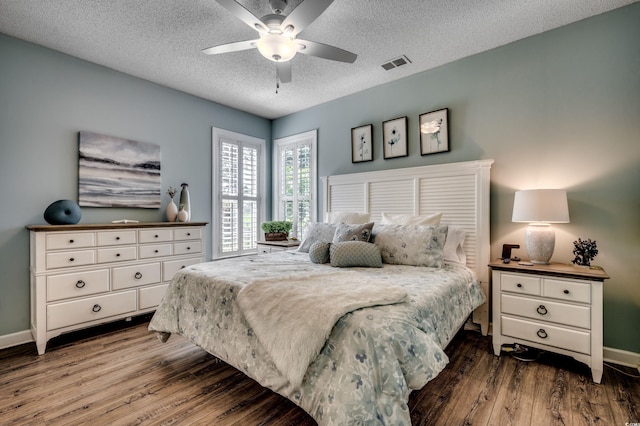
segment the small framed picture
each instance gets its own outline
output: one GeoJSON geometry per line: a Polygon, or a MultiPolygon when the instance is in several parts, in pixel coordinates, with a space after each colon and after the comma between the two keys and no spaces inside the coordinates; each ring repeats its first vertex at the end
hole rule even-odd
{"type": "Polygon", "coordinates": [[[406,116],[383,122],[383,151],[385,159],[408,156],[407,137],[407,117],[406,116]]]}
{"type": "Polygon", "coordinates": [[[420,139],[421,155],[427,155],[437,153],[450,151],[448,136],[448,108],[443,109],[419,115],[420,135],[420,139]]]}
{"type": "Polygon", "coordinates": [[[353,163],[364,162],[373,160],[373,151],[372,124],[370,124],[357,127],[351,129],[352,162],[353,163]]]}

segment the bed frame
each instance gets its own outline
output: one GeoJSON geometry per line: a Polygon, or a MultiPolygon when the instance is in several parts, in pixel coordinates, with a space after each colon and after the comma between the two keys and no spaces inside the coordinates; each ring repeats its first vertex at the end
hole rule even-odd
{"type": "MultiPolygon", "coordinates": [[[[467,266],[474,270],[481,283],[486,296],[490,298],[488,265],[490,259],[490,170],[493,160],[474,161],[386,170],[330,176],[322,177],[325,215],[333,211],[348,211],[370,213],[372,221],[377,222],[381,221],[381,213],[428,215],[443,212],[441,223],[462,228],[467,232],[464,247],[467,257],[467,266]]],[[[474,311],[473,322],[480,325],[482,334],[487,335],[489,328],[489,303],[485,303],[474,311]]]]}

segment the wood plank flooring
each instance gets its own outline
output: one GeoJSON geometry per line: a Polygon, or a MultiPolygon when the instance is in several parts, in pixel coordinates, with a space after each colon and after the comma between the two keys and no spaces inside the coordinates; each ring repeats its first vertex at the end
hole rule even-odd
{"type": "MultiPolygon", "coordinates": [[[[0,424],[5,425],[243,425],[316,425],[315,421],[302,410],[286,399],[262,387],[241,373],[178,336],[173,336],[164,345],[146,330],[149,317],[140,317],[128,323],[121,322],[63,336],[51,341],[46,354],[38,356],[32,343],[0,351],[0,424]]],[[[412,392],[409,403],[413,425],[622,425],[640,422],[640,381],[605,367],[601,385],[593,384],[588,367],[569,358],[545,353],[537,362],[521,362],[509,356],[494,357],[491,348],[491,339],[472,331],[461,331],[446,349],[451,362],[441,374],[421,390],[412,392]]],[[[619,367],[630,374],[638,374],[635,369],[619,367]]]]}

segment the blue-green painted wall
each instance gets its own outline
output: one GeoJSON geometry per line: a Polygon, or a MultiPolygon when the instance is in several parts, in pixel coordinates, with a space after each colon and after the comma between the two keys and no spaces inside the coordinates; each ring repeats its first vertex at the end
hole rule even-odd
{"type": "MultiPolygon", "coordinates": [[[[78,170],[78,131],[83,130],[140,141],[156,143],[161,146],[163,206],[170,200],[165,192],[169,185],[177,187],[183,182],[189,182],[193,221],[211,221],[211,127],[215,126],[271,141],[271,121],[142,80],[47,49],[0,34],[0,185],[2,189],[0,223],[0,337],[29,329],[29,235],[26,224],[44,224],[43,212],[51,202],[65,198],[77,200],[78,170]]],[[[82,208],[82,223],[102,223],[122,218],[144,221],[163,221],[163,209],[124,209],[82,208]]],[[[210,224],[207,228],[207,258],[211,257],[210,224]]]]}
{"type": "MultiPolygon", "coordinates": [[[[329,175],[489,158],[496,159],[492,169],[491,222],[492,257],[498,258],[503,243],[519,243],[523,247],[525,225],[511,223],[513,196],[516,189],[565,188],[568,192],[571,224],[555,226],[557,240],[553,261],[570,262],[574,242],[578,237],[596,239],[600,252],[594,263],[603,266],[612,278],[605,283],[604,308],[604,346],[640,353],[640,3],[627,7],[448,64],[439,68],[339,99],[274,121],[272,137],[277,138],[318,128],[319,175],[329,175]],[[449,108],[451,152],[421,157],[419,151],[418,115],[445,107],[449,108]],[[408,115],[410,156],[383,160],[381,134],[383,121],[408,115]],[[350,128],[369,123],[374,123],[374,162],[352,164],[350,154],[350,128]]],[[[526,257],[523,248],[518,255],[526,257]]]]}

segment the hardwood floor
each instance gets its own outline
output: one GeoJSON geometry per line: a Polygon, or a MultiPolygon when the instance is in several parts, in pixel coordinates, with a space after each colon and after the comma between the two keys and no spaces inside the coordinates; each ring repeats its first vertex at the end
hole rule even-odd
{"type": "MultiPolygon", "coordinates": [[[[165,345],[146,329],[148,318],[138,318],[130,323],[122,322],[60,337],[51,341],[46,354],[38,356],[33,343],[0,351],[0,425],[167,425],[171,424],[242,425],[316,425],[305,412],[286,399],[262,387],[236,370],[178,336],[172,336],[165,345]]],[[[451,362],[440,375],[421,390],[412,392],[409,403],[413,425],[622,425],[640,421],[640,381],[606,367],[601,385],[593,384],[588,367],[569,358],[545,353],[537,362],[521,362],[509,356],[496,357],[492,354],[490,338],[471,331],[461,331],[446,349],[451,362]]],[[[620,367],[631,374],[638,374],[636,370],[620,367]]]]}

